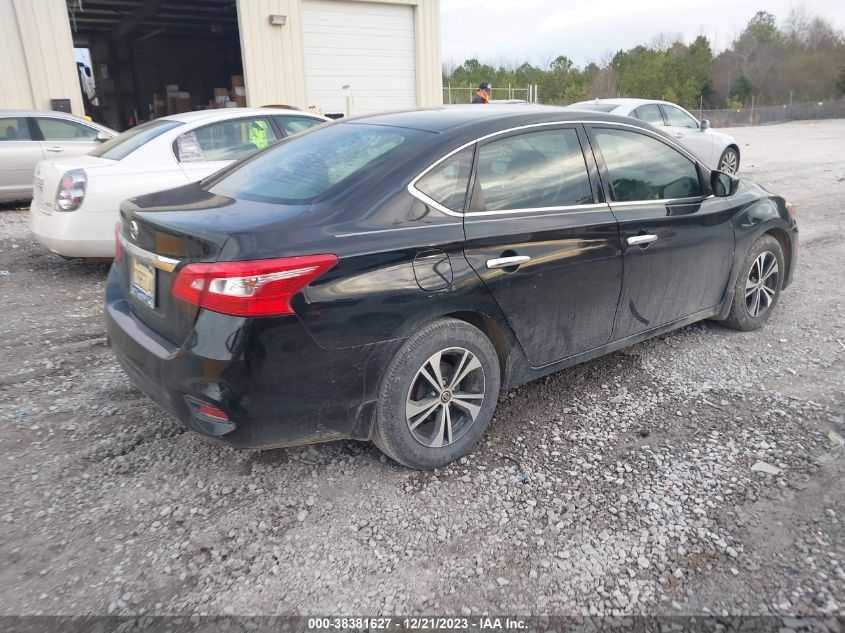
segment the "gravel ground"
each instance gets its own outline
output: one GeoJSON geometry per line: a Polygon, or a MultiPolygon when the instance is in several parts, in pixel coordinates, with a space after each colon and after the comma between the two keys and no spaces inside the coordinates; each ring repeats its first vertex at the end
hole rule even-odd
{"type": "Polygon", "coordinates": [[[845,230],[845,120],[733,130],[743,149],[742,173],[797,203],[801,230],[800,268],[769,324],[760,331],[740,334],[713,323],[696,324],[511,391],[503,398],[485,441],[462,463],[432,473],[412,472],[387,461],[366,443],[346,442],[283,450],[241,451],[222,447],[182,428],[133,388],[106,348],[101,310],[105,264],[65,261],[41,248],[28,234],[23,211],[0,212],[0,454],[0,528],[0,614],[277,613],[477,614],[483,612],[571,614],[845,614],[845,449],[827,437],[831,430],[845,436],[845,295],[845,230]]]}

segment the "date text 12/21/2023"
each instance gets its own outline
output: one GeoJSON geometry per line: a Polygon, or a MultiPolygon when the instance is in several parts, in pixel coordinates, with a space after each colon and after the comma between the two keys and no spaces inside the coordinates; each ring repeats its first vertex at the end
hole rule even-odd
{"type": "Polygon", "coordinates": [[[309,618],[307,623],[309,631],[321,631],[358,629],[369,630],[386,630],[395,629],[413,631],[458,630],[524,630],[528,628],[528,622],[522,618],[500,617],[482,617],[476,618],[454,617],[418,616],[405,618],[377,617],[335,617],[309,618]]]}

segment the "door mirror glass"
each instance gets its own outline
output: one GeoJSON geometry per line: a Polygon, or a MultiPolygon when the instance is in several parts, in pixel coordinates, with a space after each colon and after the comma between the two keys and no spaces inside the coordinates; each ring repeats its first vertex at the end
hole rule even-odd
{"type": "Polygon", "coordinates": [[[700,130],[705,131],[710,128],[710,124],[709,120],[703,119],[700,123],[700,130]]]}
{"type": "Polygon", "coordinates": [[[722,171],[714,170],[711,174],[711,185],[714,196],[719,197],[728,197],[735,194],[739,185],[739,179],[722,171]]]}
{"type": "Polygon", "coordinates": [[[103,131],[99,131],[97,135],[96,140],[100,142],[104,142],[110,140],[112,137],[107,133],[103,131]]]}

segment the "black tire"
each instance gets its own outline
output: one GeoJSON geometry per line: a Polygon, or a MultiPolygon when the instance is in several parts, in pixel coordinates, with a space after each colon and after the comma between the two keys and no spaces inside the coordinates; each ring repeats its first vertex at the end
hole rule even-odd
{"type": "Polygon", "coordinates": [[[461,320],[445,318],[430,323],[408,339],[389,364],[380,388],[372,440],[386,455],[409,468],[423,470],[445,466],[470,452],[489,426],[497,403],[500,385],[500,370],[498,358],[491,342],[480,330],[461,320]],[[448,384],[436,389],[432,383],[438,374],[448,384]],[[448,383],[464,374],[454,386],[448,383]],[[435,369],[433,359],[438,361],[435,369]],[[414,411],[422,412],[411,416],[414,411]]]}
{"type": "Polygon", "coordinates": [[[755,241],[747,253],[733,291],[733,298],[730,312],[724,324],[734,329],[748,331],[758,329],[766,322],[776,306],[781,292],[785,267],[783,251],[777,239],[770,235],[763,235],[755,241]],[[777,268],[770,271],[769,266],[773,256],[777,268]],[[768,275],[762,284],[758,281],[761,274],[761,266],[763,275],[768,275]],[[755,295],[760,303],[755,306],[755,295]]]}
{"type": "Polygon", "coordinates": [[[718,164],[718,170],[731,174],[735,174],[738,172],[740,164],[740,158],[738,150],[732,147],[728,147],[723,152],[720,157],[718,164]]]}

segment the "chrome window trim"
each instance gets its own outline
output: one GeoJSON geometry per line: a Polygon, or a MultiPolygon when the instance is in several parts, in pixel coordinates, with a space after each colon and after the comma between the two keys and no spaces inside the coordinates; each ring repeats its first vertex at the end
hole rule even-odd
{"type": "MultiPolygon", "coordinates": [[[[654,132],[640,126],[610,121],[588,120],[570,120],[568,121],[553,121],[521,125],[487,134],[466,143],[451,151],[435,161],[410,181],[406,188],[409,194],[429,206],[434,208],[447,215],[454,217],[469,217],[498,214],[554,211],[587,210],[599,208],[607,208],[613,202],[540,208],[505,210],[463,213],[449,209],[431,198],[416,187],[416,183],[438,165],[464,149],[488,139],[522,130],[554,126],[569,125],[602,125],[631,128],[636,131],[651,136],[677,150],[695,164],[700,164],[699,160],[677,143],[654,132]]],[[[634,204],[651,204],[662,201],[656,200],[648,201],[635,201],[634,204]]]]}
{"type": "Polygon", "coordinates": [[[625,201],[616,201],[609,203],[611,207],[625,207],[642,206],[654,204],[676,204],[681,205],[686,204],[690,205],[699,204],[703,201],[714,197],[712,194],[704,197],[699,196],[687,198],[657,199],[651,200],[625,201]]]}
{"type": "Polygon", "coordinates": [[[588,203],[590,204],[569,205],[546,207],[527,208],[486,211],[482,211],[463,213],[464,217],[473,217],[497,215],[511,214],[534,213],[569,211],[578,211],[591,212],[604,210],[609,211],[608,203],[588,203]]]}
{"type": "Polygon", "coordinates": [[[135,258],[166,272],[172,272],[181,262],[180,260],[159,255],[145,250],[127,241],[123,235],[119,235],[119,239],[122,249],[135,258]]]}

